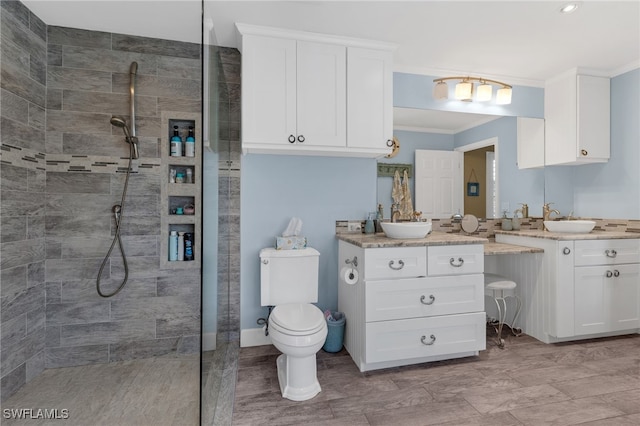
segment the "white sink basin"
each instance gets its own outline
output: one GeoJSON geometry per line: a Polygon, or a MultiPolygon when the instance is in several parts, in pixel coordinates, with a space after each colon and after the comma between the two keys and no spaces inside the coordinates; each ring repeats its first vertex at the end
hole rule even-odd
{"type": "Polygon", "coordinates": [[[432,230],[432,222],[400,222],[396,223],[388,222],[382,222],[381,225],[386,236],[390,238],[401,239],[418,239],[426,237],[432,230]]]}
{"type": "Polygon", "coordinates": [[[588,233],[592,231],[595,226],[596,222],[589,220],[562,220],[558,221],[544,221],[544,224],[550,232],[567,233],[588,233]]]}

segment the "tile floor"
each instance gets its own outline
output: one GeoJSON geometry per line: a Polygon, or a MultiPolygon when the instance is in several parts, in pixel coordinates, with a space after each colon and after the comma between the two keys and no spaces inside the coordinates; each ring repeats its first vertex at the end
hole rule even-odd
{"type": "Polygon", "coordinates": [[[527,336],[507,338],[505,350],[495,347],[492,332],[488,329],[487,350],[476,357],[361,373],[345,351],[336,354],[318,353],[318,375],[323,391],[310,401],[292,402],[280,396],[274,361],[279,353],[272,345],[240,349],[233,419],[233,425],[399,425],[476,425],[498,426],[515,425],[561,425],[580,424],[604,426],[640,425],[640,334],[548,345],[527,336]]]}
{"type": "Polygon", "coordinates": [[[175,425],[197,425],[199,421],[200,359],[197,355],[169,356],[75,367],[48,369],[28,383],[1,405],[0,422],[3,426],[14,425],[114,426],[175,425]],[[43,419],[17,420],[4,418],[4,409],[67,409],[69,415],[68,419],[47,420],[43,419]]]}

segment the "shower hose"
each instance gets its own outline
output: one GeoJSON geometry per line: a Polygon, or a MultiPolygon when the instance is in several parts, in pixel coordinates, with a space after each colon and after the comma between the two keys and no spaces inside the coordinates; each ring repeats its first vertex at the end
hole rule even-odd
{"type": "Polygon", "coordinates": [[[116,225],[115,234],[109,249],[100,267],[96,281],[96,286],[98,294],[102,297],[106,298],[114,296],[121,291],[127,282],[129,273],[127,260],[120,234],[121,224],[123,216],[126,195],[131,168],[133,155],[133,145],[130,143],[130,152],[128,165],[125,178],[121,202],[113,206],[112,210],[116,225]],[[124,276],[123,280],[117,289],[111,293],[103,293],[100,287],[100,282],[103,271],[108,261],[116,243],[117,242],[119,247],[124,266],[124,276]]]}

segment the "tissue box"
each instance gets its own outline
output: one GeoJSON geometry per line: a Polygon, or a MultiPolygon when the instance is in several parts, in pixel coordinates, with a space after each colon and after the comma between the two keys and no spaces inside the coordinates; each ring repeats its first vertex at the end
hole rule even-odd
{"type": "Polygon", "coordinates": [[[276,237],[276,249],[281,250],[304,249],[307,245],[307,241],[306,237],[294,236],[290,237],[276,237]]]}

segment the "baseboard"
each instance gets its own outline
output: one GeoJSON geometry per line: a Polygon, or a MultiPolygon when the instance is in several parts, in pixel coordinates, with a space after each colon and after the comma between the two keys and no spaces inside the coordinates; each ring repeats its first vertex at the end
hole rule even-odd
{"type": "Polygon", "coordinates": [[[217,333],[213,332],[209,332],[211,333],[203,333],[202,338],[202,345],[203,351],[209,351],[214,350],[216,349],[216,345],[217,333]]]}
{"type": "Polygon", "coordinates": [[[269,336],[265,336],[265,327],[260,328],[248,329],[241,329],[240,342],[240,347],[246,347],[268,345],[272,344],[269,336]]]}

